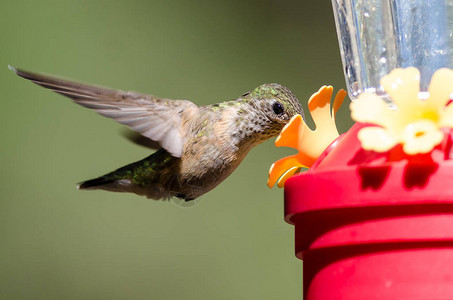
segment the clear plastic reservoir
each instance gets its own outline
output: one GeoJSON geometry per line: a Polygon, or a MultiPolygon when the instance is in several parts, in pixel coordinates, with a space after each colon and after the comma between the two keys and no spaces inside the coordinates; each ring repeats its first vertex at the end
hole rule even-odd
{"type": "Polygon", "coordinates": [[[453,0],[332,0],[333,7],[344,71],[350,97],[354,100],[361,92],[374,92],[384,99],[388,99],[379,82],[380,78],[395,68],[415,66],[421,71],[421,90],[426,90],[432,75],[437,69],[444,67],[453,68],[453,0]]]}

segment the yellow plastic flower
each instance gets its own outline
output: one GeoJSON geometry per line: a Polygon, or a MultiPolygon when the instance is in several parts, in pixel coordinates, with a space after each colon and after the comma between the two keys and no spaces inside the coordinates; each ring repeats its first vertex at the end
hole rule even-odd
{"type": "Polygon", "coordinates": [[[340,90],[336,95],[333,104],[332,113],[330,103],[333,91],[332,86],[324,86],[308,100],[308,107],[316,128],[313,132],[305,123],[301,115],[295,115],[283,129],[274,144],[279,147],[284,146],[298,149],[298,154],[281,159],[274,163],[269,170],[268,186],[273,187],[278,180],[277,186],[282,188],[286,179],[293,175],[303,167],[310,167],[327,147],[332,142],[339,136],[335,123],[335,115],[342,103],[346,95],[345,90],[340,90]]]}
{"type": "Polygon", "coordinates": [[[359,131],[358,137],[364,149],[379,152],[386,152],[398,144],[402,144],[404,153],[411,155],[429,152],[442,141],[444,135],[440,128],[453,127],[453,105],[448,105],[453,89],[453,70],[443,69],[436,71],[432,77],[428,90],[429,97],[425,99],[420,99],[420,74],[418,69],[412,67],[404,69],[396,69],[381,79],[381,84],[395,104],[396,109],[392,109],[379,97],[375,94],[367,93],[361,94],[356,101],[352,102],[350,106],[352,117],[355,121],[377,125],[380,127],[365,127],[359,131]]]}

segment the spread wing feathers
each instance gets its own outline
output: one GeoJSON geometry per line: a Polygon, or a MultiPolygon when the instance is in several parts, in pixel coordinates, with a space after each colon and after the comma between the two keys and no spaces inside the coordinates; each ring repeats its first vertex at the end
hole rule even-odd
{"type": "Polygon", "coordinates": [[[103,116],[114,119],[120,123],[127,125],[133,130],[150,139],[157,142],[174,157],[181,157],[183,149],[182,125],[185,114],[192,115],[198,108],[195,104],[186,100],[173,100],[157,98],[151,95],[146,95],[133,92],[128,92],[89,85],[75,82],[54,77],[30,72],[9,67],[18,75],[35,83],[72,99],[77,103],[83,106],[94,110],[103,116]]]}

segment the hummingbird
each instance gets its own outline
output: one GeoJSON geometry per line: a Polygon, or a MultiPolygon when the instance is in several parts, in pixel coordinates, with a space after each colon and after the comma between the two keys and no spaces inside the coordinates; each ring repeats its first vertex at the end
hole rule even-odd
{"type": "Polygon", "coordinates": [[[9,66],[17,75],[72,99],[75,103],[94,110],[101,115],[113,119],[135,131],[155,144],[157,151],[142,160],[127,165],[97,178],[85,181],[78,185],[79,189],[87,190],[98,189],[117,192],[129,192],[155,199],[168,199],[175,197],[190,201],[212,190],[234,171],[253,147],[277,135],[295,114],[304,115],[302,106],[297,98],[288,88],[276,83],[263,84],[234,100],[203,106],[198,106],[189,100],[172,100],[135,92],[118,90],[80,83],[56,77],[27,71],[9,66]]]}

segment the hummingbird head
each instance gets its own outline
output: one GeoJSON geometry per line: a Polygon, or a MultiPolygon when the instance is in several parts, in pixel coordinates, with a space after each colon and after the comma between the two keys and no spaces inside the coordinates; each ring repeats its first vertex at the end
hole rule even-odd
{"type": "Polygon", "coordinates": [[[299,114],[304,117],[303,109],[301,104],[294,94],[287,88],[281,85],[274,83],[262,85],[249,92],[242,95],[241,101],[247,104],[240,113],[240,118],[242,126],[240,132],[245,132],[244,137],[247,136],[258,143],[278,135],[283,128],[290,120],[294,115],[299,114]]]}
{"type": "Polygon", "coordinates": [[[279,123],[286,124],[294,115],[299,114],[304,116],[304,112],[301,103],[291,91],[286,87],[276,83],[272,83],[270,84],[265,84],[261,85],[250,92],[250,97],[254,100],[252,101],[256,108],[265,113],[265,114],[269,119],[279,123]]]}
{"type": "Polygon", "coordinates": [[[264,114],[269,121],[265,123],[270,123],[271,127],[275,127],[280,131],[284,126],[294,115],[299,114],[304,118],[304,112],[301,104],[294,94],[286,87],[275,83],[264,84],[245,94],[245,97],[250,97],[250,104],[257,110],[264,114]]]}

